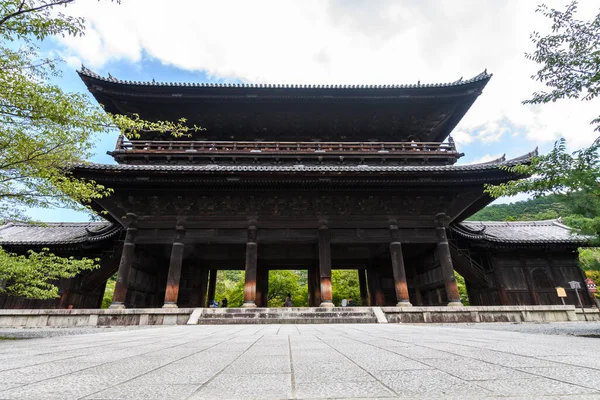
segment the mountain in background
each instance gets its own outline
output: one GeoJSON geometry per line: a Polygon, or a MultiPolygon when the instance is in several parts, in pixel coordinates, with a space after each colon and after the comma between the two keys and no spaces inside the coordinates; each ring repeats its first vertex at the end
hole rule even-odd
{"type": "Polygon", "coordinates": [[[568,208],[560,199],[559,195],[551,195],[547,196],[508,204],[497,204],[488,206],[467,219],[469,221],[496,221],[541,220],[556,219],[560,217],[564,218],[570,216],[571,213],[568,208]]]}

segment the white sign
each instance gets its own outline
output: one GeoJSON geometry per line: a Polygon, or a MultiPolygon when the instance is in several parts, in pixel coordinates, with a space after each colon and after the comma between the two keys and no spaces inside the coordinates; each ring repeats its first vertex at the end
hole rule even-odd
{"type": "Polygon", "coordinates": [[[571,281],[569,282],[568,282],[572,290],[573,289],[579,289],[581,288],[580,283],[581,282],[575,281],[571,281]]]}

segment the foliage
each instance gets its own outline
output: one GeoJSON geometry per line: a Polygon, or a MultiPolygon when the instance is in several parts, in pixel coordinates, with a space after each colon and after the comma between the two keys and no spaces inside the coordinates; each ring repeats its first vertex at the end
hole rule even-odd
{"type": "Polygon", "coordinates": [[[47,248],[39,252],[29,251],[27,255],[19,255],[0,250],[0,275],[2,283],[0,287],[0,293],[15,296],[22,296],[40,299],[58,298],[58,289],[53,283],[62,278],[72,278],[82,271],[95,268],[99,260],[89,259],[76,259],[72,257],[59,257],[49,253],[47,248]]]}
{"type": "Polygon", "coordinates": [[[273,270],[269,272],[268,303],[269,307],[282,307],[287,295],[291,293],[293,307],[304,307],[308,306],[308,298],[307,275],[307,271],[273,270]]]}
{"type": "MultiPolygon", "coordinates": [[[[564,11],[549,8],[544,4],[536,10],[552,21],[552,32],[545,37],[534,31],[530,38],[536,47],[534,52],[525,56],[541,65],[541,69],[532,78],[543,83],[552,90],[533,93],[532,98],[523,102],[527,104],[542,104],[567,98],[588,101],[595,99],[600,91],[600,12],[592,21],[582,21],[574,18],[577,8],[577,1],[572,1],[564,11]]],[[[600,237],[600,137],[589,147],[571,153],[567,152],[565,139],[561,139],[555,143],[553,150],[549,154],[534,157],[530,164],[506,168],[511,171],[532,178],[509,182],[496,186],[487,186],[486,190],[495,197],[525,193],[538,197],[551,193],[561,196],[561,202],[567,205],[573,215],[569,223],[586,233],[600,237]]],[[[596,130],[600,130],[600,116],[592,121],[596,130]]]]}
{"type": "Polygon", "coordinates": [[[579,260],[580,264],[585,271],[598,271],[600,274],[600,248],[580,248],[579,251],[579,260]]]}
{"type": "Polygon", "coordinates": [[[332,300],[335,305],[340,305],[342,299],[353,299],[356,305],[360,305],[360,290],[357,270],[332,270],[332,300]]]}
{"type": "Polygon", "coordinates": [[[463,277],[455,271],[454,273],[460,297],[460,299],[463,305],[467,306],[470,304],[467,290],[465,281],[463,277]]]}
{"type": "MultiPolygon", "coordinates": [[[[600,12],[590,22],[574,19],[577,9],[577,1],[571,1],[564,11],[551,8],[543,4],[536,10],[552,21],[552,33],[546,36],[541,36],[539,32],[533,32],[530,37],[536,48],[534,52],[526,54],[527,58],[543,66],[532,78],[545,84],[552,90],[535,92],[530,100],[525,100],[524,104],[542,104],[567,98],[588,101],[597,97],[600,92],[600,12]]],[[[591,122],[597,125],[596,130],[600,130],[600,116],[591,122]]]]}
{"type": "Polygon", "coordinates": [[[116,273],[108,279],[106,285],[102,301],[101,308],[105,309],[109,307],[111,305],[115,287],[116,285],[117,275],[116,273]]]}
{"type": "Polygon", "coordinates": [[[554,219],[559,217],[568,215],[569,213],[567,205],[561,202],[561,197],[557,195],[548,195],[529,200],[521,201],[508,204],[496,204],[486,207],[467,219],[473,221],[502,221],[525,220],[535,220],[554,219]]]}
{"type": "Polygon", "coordinates": [[[215,295],[215,300],[217,300],[220,304],[225,297],[228,301],[228,307],[242,307],[244,300],[243,296],[244,288],[245,272],[237,270],[219,270],[217,276],[215,295]]]}
{"type": "MultiPolygon", "coordinates": [[[[110,116],[85,95],[66,92],[50,81],[60,75],[59,60],[43,56],[36,44],[53,35],[76,36],[84,34],[83,19],[66,15],[59,11],[74,0],[0,0],[0,220],[27,220],[26,209],[32,207],[48,208],[61,207],[81,209],[94,199],[109,195],[111,190],[95,182],[73,177],[70,171],[72,164],[84,163],[91,155],[96,135],[117,129],[134,137],[144,131],[168,132],[176,136],[185,134],[198,127],[185,127],[185,120],[174,122],[155,122],[143,121],[137,116],[110,116]]],[[[56,294],[50,283],[54,277],[62,276],[61,267],[66,275],[92,266],[88,260],[61,259],[46,251],[28,254],[31,265],[43,265],[47,275],[34,275],[25,268],[24,258],[0,250],[3,265],[0,271],[0,280],[20,282],[11,286],[11,294],[42,298],[56,294]],[[28,288],[27,278],[34,279],[28,288]]]]}

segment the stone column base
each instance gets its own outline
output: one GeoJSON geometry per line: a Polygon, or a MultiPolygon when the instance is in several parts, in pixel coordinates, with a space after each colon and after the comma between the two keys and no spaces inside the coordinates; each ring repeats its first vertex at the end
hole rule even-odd
{"type": "Polygon", "coordinates": [[[245,302],[242,306],[242,308],[255,308],[257,307],[255,303],[255,302],[251,301],[253,302],[245,302]]]}
{"type": "Polygon", "coordinates": [[[320,303],[319,307],[329,308],[333,308],[334,306],[334,304],[330,301],[324,301],[320,303]]]}
{"type": "Polygon", "coordinates": [[[124,309],[126,308],[125,305],[121,302],[114,302],[107,308],[112,309],[124,309]]]}
{"type": "Polygon", "coordinates": [[[408,301],[401,301],[397,303],[396,307],[412,307],[412,304],[408,301]]]}
{"type": "Polygon", "coordinates": [[[448,307],[460,307],[465,306],[459,301],[452,301],[447,304],[448,307]]]}
{"type": "Polygon", "coordinates": [[[177,304],[172,302],[167,302],[169,303],[165,303],[162,307],[163,308],[178,308],[177,304]]]}

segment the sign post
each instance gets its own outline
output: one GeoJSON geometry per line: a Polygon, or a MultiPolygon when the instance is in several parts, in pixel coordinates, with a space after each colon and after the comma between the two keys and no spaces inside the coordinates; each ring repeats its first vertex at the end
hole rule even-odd
{"type": "Polygon", "coordinates": [[[562,287],[556,287],[557,295],[561,300],[563,305],[565,305],[565,300],[564,300],[567,296],[565,289],[562,287]]]}
{"type": "Polygon", "coordinates": [[[585,321],[588,321],[579,293],[579,289],[581,288],[580,282],[576,281],[571,281],[569,282],[571,289],[575,289],[576,294],[578,301],[583,313],[585,321]]]}

